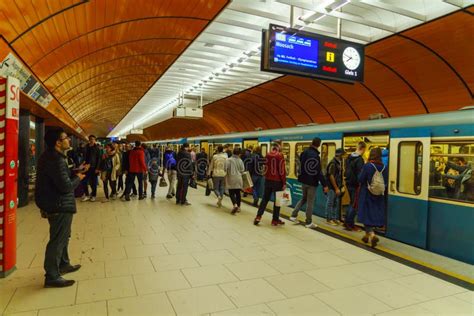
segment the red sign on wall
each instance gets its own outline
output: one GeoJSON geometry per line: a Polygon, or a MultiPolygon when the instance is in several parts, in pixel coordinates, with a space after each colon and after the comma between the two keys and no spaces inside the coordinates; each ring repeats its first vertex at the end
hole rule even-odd
{"type": "Polygon", "coordinates": [[[16,264],[16,221],[17,199],[18,159],[19,109],[20,83],[18,79],[9,76],[8,79],[0,78],[0,232],[0,276],[5,276],[13,270],[16,264]]]}

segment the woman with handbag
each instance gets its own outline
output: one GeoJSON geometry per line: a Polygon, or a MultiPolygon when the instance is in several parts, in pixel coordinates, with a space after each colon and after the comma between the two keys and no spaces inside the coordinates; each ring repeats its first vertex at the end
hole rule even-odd
{"type": "Polygon", "coordinates": [[[242,175],[245,170],[243,161],[240,157],[241,152],[240,148],[235,148],[231,157],[226,160],[225,166],[226,174],[225,181],[226,187],[229,191],[229,193],[233,206],[231,213],[233,215],[240,211],[241,201],[241,191],[243,187],[243,182],[242,175]]]}

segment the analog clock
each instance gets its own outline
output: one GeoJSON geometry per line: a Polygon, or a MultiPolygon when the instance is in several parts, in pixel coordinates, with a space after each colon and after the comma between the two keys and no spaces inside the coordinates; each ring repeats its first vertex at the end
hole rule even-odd
{"type": "Polygon", "coordinates": [[[346,67],[350,70],[354,70],[358,68],[360,64],[361,60],[360,55],[356,49],[352,47],[347,47],[343,52],[343,62],[346,67]]]}

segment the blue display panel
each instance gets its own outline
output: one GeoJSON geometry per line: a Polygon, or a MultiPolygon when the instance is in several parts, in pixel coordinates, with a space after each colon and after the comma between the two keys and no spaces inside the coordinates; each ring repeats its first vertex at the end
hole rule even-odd
{"type": "Polygon", "coordinates": [[[318,68],[318,50],[319,40],[287,34],[282,32],[276,32],[275,35],[274,63],[290,64],[303,67],[312,68],[318,68]]]}

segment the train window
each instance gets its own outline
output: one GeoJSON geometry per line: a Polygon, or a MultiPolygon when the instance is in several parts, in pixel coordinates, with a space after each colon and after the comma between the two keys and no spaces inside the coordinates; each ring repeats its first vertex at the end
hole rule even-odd
{"type": "Polygon", "coordinates": [[[422,158],[423,152],[423,146],[421,142],[413,141],[407,141],[403,142],[400,142],[398,150],[398,165],[397,188],[398,192],[407,194],[418,195],[421,193],[422,158]]]}
{"type": "Polygon", "coordinates": [[[335,155],[336,148],[336,144],[334,143],[323,143],[321,147],[321,167],[324,174],[326,171],[327,166],[329,162],[335,155]]]}
{"type": "Polygon", "coordinates": [[[474,202],[474,180],[472,176],[472,168],[474,164],[474,141],[449,142],[432,142],[430,150],[431,154],[430,161],[429,197],[447,199],[465,202],[474,202]]]}
{"type": "Polygon", "coordinates": [[[305,150],[311,146],[311,142],[299,142],[301,143],[296,143],[295,149],[296,147],[295,156],[295,166],[294,173],[297,177],[300,173],[300,157],[304,150],[305,150]]]}
{"type": "Polygon", "coordinates": [[[290,167],[290,144],[288,143],[283,143],[281,149],[283,155],[285,160],[286,174],[289,175],[290,167]]]}

